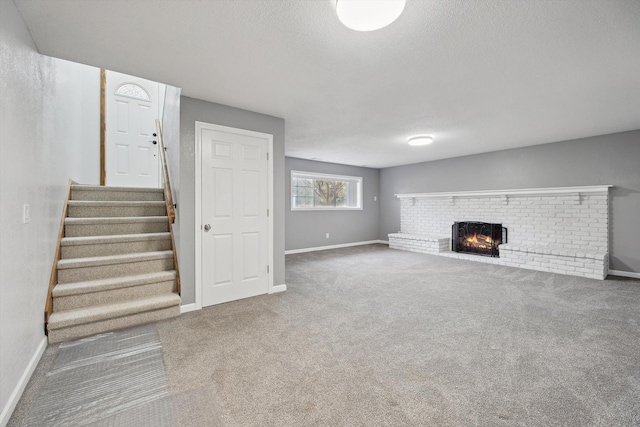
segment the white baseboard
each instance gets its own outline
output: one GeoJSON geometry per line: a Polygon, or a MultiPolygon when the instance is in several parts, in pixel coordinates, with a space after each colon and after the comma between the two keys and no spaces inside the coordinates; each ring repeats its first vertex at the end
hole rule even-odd
{"type": "Polygon", "coordinates": [[[194,303],[189,304],[181,305],[180,310],[180,312],[181,314],[193,311],[198,310],[197,305],[194,303]]]}
{"type": "Polygon", "coordinates": [[[610,270],[608,271],[609,275],[621,276],[624,277],[635,278],[640,279],[640,273],[623,271],[617,270],[610,270]]]}
{"type": "Polygon", "coordinates": [[[281,284],[283,285],[277,285],[272,287],[270,294],[276,293],[283,292],[287,290],[287,285],[285,284],[281,284]]]}
{"type": "Polygon", "coordinates": [[[302,253],[334,249],[349,247],[365,245],[376,244],[388,244],[388,241],[376,240],[367,241],[350,243],[341,244],[326,246],[307,248],[285,251],[285,255],[295,254],[302,253]]]}
{"type": "MultiPolygon", "coordinates": [[[[193,311],[200,310],[195,303],[191,303],[189,304],[181,305],[180,310],[181,314],[193,311]]],[[[273,286],[273,287],[269,293],[271,294],[274,293],[283,292],[287,290],[287,288],[286,284],[282,284],[282,285],[273,286]]]]}
{"type": "Polygon", "coordinates": [[[8,423],[11,416],[26,386],[38,364],[47,346],[47,339],[45,335],[42,339],[20,379],[10,396],[8,401],[0,414],[0,426],[5,427],[8,423]]]}

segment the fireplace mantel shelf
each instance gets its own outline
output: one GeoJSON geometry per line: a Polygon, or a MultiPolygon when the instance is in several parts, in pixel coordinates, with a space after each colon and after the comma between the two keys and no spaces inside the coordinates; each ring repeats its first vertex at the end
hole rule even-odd
{"type": "Polygon", "coordinates": [[[398,198],[411,198],[415,199],[432,198],[481,197],[523,196],[542,196],[575,195],[605,193],[614,185],[596,185],[594,186],[554,187],[544,188],[513,189],[499,190],[463,191],[455,192],[417,193],[394,194],[398,198]]]}

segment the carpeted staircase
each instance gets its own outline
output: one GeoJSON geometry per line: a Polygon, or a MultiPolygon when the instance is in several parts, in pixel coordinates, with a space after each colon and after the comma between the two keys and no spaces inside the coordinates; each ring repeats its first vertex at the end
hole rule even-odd
{"type": "Polygon", "coordinates": [[[72,185],[68,208],[68,215],[64,223],[64,236],[60,244],[61,255],[57,265],[58,280],[52,292],[53,300],[53,311],[47,323],[49,343],[56,343],[107,331],[173,317],[180,314],[180,297],[177,293],[176,273],[163,189],[88,186],[84,185],[72,185]]]}

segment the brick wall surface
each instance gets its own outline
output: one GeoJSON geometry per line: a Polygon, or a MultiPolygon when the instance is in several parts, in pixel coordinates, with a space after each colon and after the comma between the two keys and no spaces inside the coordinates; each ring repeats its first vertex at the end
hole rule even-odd
{"type": "Polygon", "coordinates": [[[424,253],[445,253],[449,251],[438,238],[451,238],[451,225],[457,221],[473,221],[499,223],[508,228],[508,244],[500,246],[500,260],[477,257],[474,260],[552,272],[604,279],[608,271],[609,228],[608,223],[609,204],[607,194],[566,195],[432,198],[401,198],[401,233],[389,235],[390,247],[424,253]],[[424,241],[417,240],[416,236],[430,236],[424,241]]]}

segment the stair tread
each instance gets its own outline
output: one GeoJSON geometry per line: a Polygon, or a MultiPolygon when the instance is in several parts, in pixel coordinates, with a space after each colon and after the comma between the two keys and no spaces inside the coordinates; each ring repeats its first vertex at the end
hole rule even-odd
{"type": "Polygon", "coordinates": [[[58,284],[53,288],[52,294],[54,298],[76,295],[86,293],[98,292],[129,287],[146,284],[174,280],[176,277],[176,272],[173,270],[165,271],[135,275],[78,282],[74,282],[58,284]]]}
{"type": "Polygon", "coordinates": [[[55,329],[69,327],[89,323],[145,312],[152,311],[181,304],[181,299],[179,295],[175,293],[170,293],[118,303],[101,305],[70,310],[54,312],[50,317],[48,323],[48,329],[55,329]]]}
{"type": "Polygon", "coordinates": [[[127,187],[107,186],[85,185],[77,184],[71,186],[71,190],[85,190],[96,191],[118,191],[141,192],[154,192],[161,193],[164,191],[163,188],[136,187],[127,187]]]}
{"type": "Polygon", "coordinates": [[[64,220],[67,236],[61,239],[60,244],[64,251],[65,258],[58,261],[57,266],[60,282],[52,289],[55,311],[49,316],[48,329],[56,334],[55,340],[59,341],[74,336],[83,336],[91,332],[107,330],[141,322],[170,317],[178,314],[181,301],[180,295],[175,292],[177,273],[173,268],[174,250],[157,250],[170,247],[166,242],[171,240],[169,218],[166,214],[163,188],[120,187],[73,184],[71,188],[71,198],[68,202],[69,214],[64,220]],[[99,255],[111,252],[116,255],[99,255]],[[81,258],[67,258],[72,256],[81,256],[81,258]]]}
{"type": "Polygon", "coordinates": [[[69,217],[65,218],[65,225],[80,225],[103,224],[109,224],[141,222],[168,222],[168,216],[137,216],[133,217],[69,217]]]}
{"type": "Polygon", "coordinates": [[[120,201],[116,200],[114,201],[110,200],[106,201],[80,200],[68,200],[68,206],[77,207],[119,207],[142,206],[164,206],[166,205],[165,201],[120,201]]]}
{"type": "Polygon", "coordinates": [[[165,240],[170,239],[170,232],[161,232],[159,233],[140,233],[132,234],[110,235],[92,236],[70,237],[65,237],[61,239],[61,246],[90,245],[94,244],[117,243],[121,243],[156,240],[165,240]]]}
{"type": "Polygon", "coordinates": [[[64,259],[57,262],[58,269],[66,269],[73,268],[118,264],[169,258],[173,257],[173,250],[167,250],[165,251],[156,251],[104,256],[80,258],[64,259]]]}

